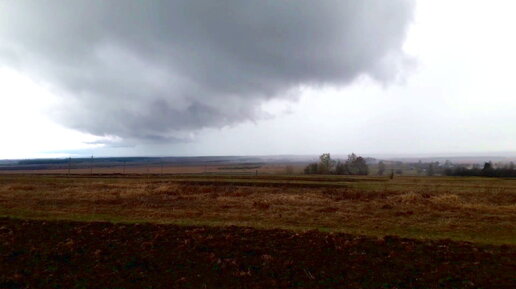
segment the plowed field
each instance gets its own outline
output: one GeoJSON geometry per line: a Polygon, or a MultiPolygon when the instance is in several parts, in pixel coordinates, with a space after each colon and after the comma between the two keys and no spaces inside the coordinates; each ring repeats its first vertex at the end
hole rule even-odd
{"type": "Polygon", "coordinates": [[[40,221],[2,218],[0,222],[0,288],[516,288],[516,246],[492,246],[446,240],[417,240],[394,237],[374,238],[338,233],[324,233],[317,231],[298,233],[286,230],[261,230],[244,227],[201,227],[149,224],[116,224],[99,222],[40,221]]]}

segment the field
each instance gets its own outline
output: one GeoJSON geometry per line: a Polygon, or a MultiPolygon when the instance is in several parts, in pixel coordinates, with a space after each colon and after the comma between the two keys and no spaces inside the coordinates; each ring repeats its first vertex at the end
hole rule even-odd
{"type": "Polygon", "coordinates": [[[82,257],[85,263],[101,261],[85,258],[100,249],[103,264],[90,273],[97,275],[102,270],[118,283],[106,283],[104,287],[138,288],[115,278],[113,268],[131,275],[135,284],[147,284],[149,288],[164,288],[164,283],[151,283],[149,279],[173,282],[175,287],[206,288],[269,288],[280,287],[327,288],[342,287],[345,282],[352,288],[443,288],[514,288],[516,284],[516,180],[487,178],[407,177],[369,177],[278,175],[108,175],[43,175],[9,174],[0,176],[0,216],[4,217],[0,231],[3,241],[8,240],[0,249],[4,266],[10,257],[13,270],[0,272],[2,286],[52,287],[27,277],[26,267],[38,256],[38,266],[53,264],[56,273],[67,286],[63,288],[92,288],[87,275],[71,278],[82,257]],[[184,254],[165,254],[168,262],[178,262],[190,269],[170,268],[170,272],[158,278],[150,268],[165,269],[157,255],[171,250],[185,250],[184,254]],[[69,255],[62,261],[51,248],[66,245],[71,243],[69,255]],[[159,241],[162,235],[171,240],[170,247],[159,241]],[[124,246],[146,247],[122,252],[124,246]],[[114,240],[111,246],[95,238],[114,240]],[[116,262],[129,262],[135,257],[133,267],[116,262]],[[106,245],[111,248],[108,255],[104,255],[106,245]],[[55,265],[49,255],[59,259],[55,265]],[[89,284],[80,287],[80,279],[89,284]],[[131,240],[124,243],[122,235],[131,240]],[[85,234],[77,234],[78,227],[85,234]],[[74,268],[64,268],[70,263],[74,268]]]}
{"type": "MultiPolygon", "coordinates": [[[[50,166],[43,169],[39,168],[33,169],[26,169],[22,166],[14,166],[15,169],[11,168],[0,167],[0,174],[31,174],[29,175],[40,174],[44,175],[55,174],[66,175],[70,172],[71,175],[112,175],[116,174],[131,175],[152,174],[156,175],[179,174],[213,174],[218,175],[222,174],[231,175],[243,175],[268,174],[280,174],[285,173],[287,167],[283,164],[229,164],[225,163],[217,165],[204,165],[194,164],[190,165],[166,164],[161,165],[154,163],[148,164],[141,162],[136,164],[128,165],[113,164],[105,166],[94,166],[92,169],[89,165],[77,166],[72,166],[70,171],[65,167],[55,167],[50,166]]],[[[294,165],[295,171],[301,173],[304,167],[299,165],[294,165]]]]}

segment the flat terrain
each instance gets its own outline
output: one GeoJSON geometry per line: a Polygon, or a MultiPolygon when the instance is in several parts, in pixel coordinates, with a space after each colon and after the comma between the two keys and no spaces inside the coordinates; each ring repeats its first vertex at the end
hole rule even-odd
{"type": "Polygon", "coordinates": [[[516,180],[488,178],[411,177],[370,177],[279,175],[137,175],[46,175],[9,174],[0,176],[0,288],[516,288],[516,180]]]}
{"type": "Polygon", "coordinates": [[[91,221],[170,223],[188,225],[231,225],[298,230],[316,230],[376,236],[393,235],[413,238],[436,239],[449,239],[491,244],[516,244],[516,180],[477,178],[414,177],[398,177],[393,180],[378,177],[264,176],[157,176],[148,175],[112,176],[4,175],[0,178],[0,215],[8,217],[91,221]]]}
{"type": "Polygon", "coordinates": [[[0,219],[0,288],[7,288],[499,288],[515,288],[516,248],[509,246],[480,246],[469,243],[448,241],[421,241],[388,237],[380,239],[342,234],[323,233],[316,231],[298,233],[282,230],[261,230],[239,227],[197,227],[147,224],[139,225],[131,224],[31,221],[0,219]]]}
{"type": "MultiPolygon", "coordinates": [[[[166,164],[162,166],[154,163],[155,164],[141,164],[122,166],[124,165],[115,165],[103,167],[94,167],[93,169],[85,165],[81,167],[72,167],[70,171],[71,175],[88,175],[92,173],[96,175],[103,174],[119,174],[130,175],[153,174],[226,174],[230,175],[239,174],[245,175],[264,174],[282,174],[286,172],[286,165],[282,164],[267,164],[253,165],[231,164],[207,165],[180,165],[166,164]]],[[[15,169],[5,170],[0,167],[0,174],[60,174],[64,175],[68,174],[68,170],[65,165],[63,168],[25,169],[22,167],[15,167],[15,169]]],[[[295,164],[293,167],[295,171],[301,173],[304,167],[295,164]]]]}

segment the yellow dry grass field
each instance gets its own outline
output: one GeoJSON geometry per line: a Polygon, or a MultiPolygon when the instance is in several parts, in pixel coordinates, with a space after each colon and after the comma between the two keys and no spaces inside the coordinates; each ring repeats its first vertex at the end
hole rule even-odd
{"type": "Polygon", "coordinates": [[[275,175],[265,176],[163,175],[101,176],[29,175],[0,175],[0,215],[21,218],[50,219],[63,219],[87,221],[138,222],[170,223],[190,225],[195,224],[223,226],[227,225],[250,226],[258,228],[279,228],[295,230],[320,230],[377,236],[394,235],[413,238],[450,239],[495,244],[516,244],[516,180],[505,179],[430,177],[397,177],[393,180],[378,177],[312,176],[287,176],[275,175]]]}

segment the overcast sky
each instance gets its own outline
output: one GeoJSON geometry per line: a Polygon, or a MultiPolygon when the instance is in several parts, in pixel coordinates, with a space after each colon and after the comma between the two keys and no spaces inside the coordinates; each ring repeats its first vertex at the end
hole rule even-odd
{"type": "Polygon", "coordinates": [[[193,155],[245,155],[345,153],[354,152],[367,155],[411,154],[440,155],[516,152],[516,90],[514,80],[516,63],[515,8],[513,1],[437,0],[318,0],[279,1],[273,0],[76,1],[1,0],[0,8],[0,158],[18,158],[76,156],[193,155]]]}

